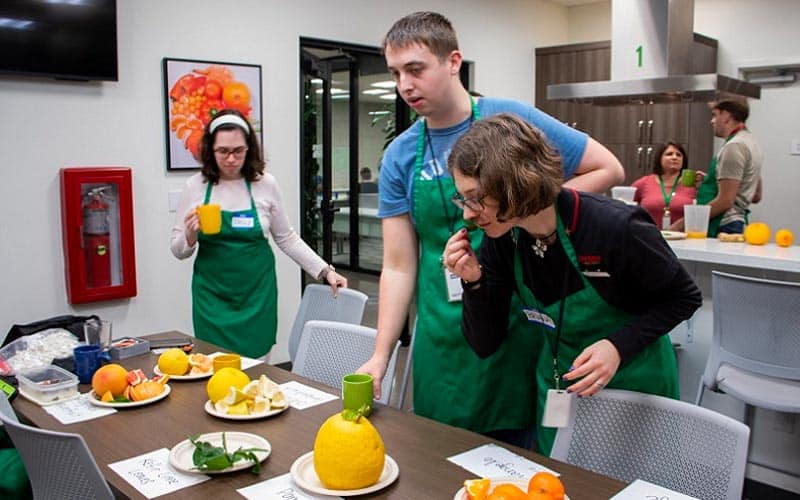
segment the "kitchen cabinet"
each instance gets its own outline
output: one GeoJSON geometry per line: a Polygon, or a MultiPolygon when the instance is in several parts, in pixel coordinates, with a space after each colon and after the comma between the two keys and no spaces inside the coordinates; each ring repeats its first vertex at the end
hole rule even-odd
{"type": "MultiPolygon", "coordinates": [[[[536,106],[571,126],[586,132],[610,149],[620,160],[624,167],[627,184],[651,172],[655,154],[660,145],[668,141],[678,142],[686,148],[689,168],[706,170],[713,153],[713,133],[709,123],[710,113],[706,102],[651,102],[644,100],[620,104],[593,104],[589,102],[549,101],[546,97],[547,86],[552,84],[610,80],[610,41],[536,48],[536,106]]],[[[717,41],[695,33],[692,55],[691,72],[696,73],[712,73],[716,71],[716,59],[717,41]]]]}

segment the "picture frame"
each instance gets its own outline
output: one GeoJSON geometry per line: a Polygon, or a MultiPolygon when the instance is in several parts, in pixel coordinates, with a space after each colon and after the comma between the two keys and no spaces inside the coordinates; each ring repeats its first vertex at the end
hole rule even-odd
{"type": "Polygon", "coordinates": [[[200,153],[203,131],[218,110],[228,108],[235,108],[242,112],[256,131],[263,148],[261,74],[261,65],[173,58],[164,57],[162,61],[164,100],[166,158],[167,170],[201,169],[200,153]]]}

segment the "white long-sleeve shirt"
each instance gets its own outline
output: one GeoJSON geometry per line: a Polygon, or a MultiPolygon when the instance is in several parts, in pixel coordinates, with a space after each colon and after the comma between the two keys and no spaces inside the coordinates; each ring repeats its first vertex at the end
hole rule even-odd
{"type": "MultiPolygon", "coordinates": [[[[283,207],[281,190],[272,174],[265,173],[259,180],[251,183],[251,190],[258,216],[265,238],[270,234],[279,248],[315,279],[328,264],[304,242],[291,226],[283,207]]],[[[171,251],[179,259],[186,259],[194,253],[197,243],[191,247],[186,240],[184,219],[189,211],[204,203],[207,184],[199,172],[188,179],[178,205],[171,237],[171,251]]],[[[251,207],[245,179],[229,180],[220,179],[217,185],[213,185],[209,203],[219,204],[223,211],[233,211],[246,210],[251,207]]]]}

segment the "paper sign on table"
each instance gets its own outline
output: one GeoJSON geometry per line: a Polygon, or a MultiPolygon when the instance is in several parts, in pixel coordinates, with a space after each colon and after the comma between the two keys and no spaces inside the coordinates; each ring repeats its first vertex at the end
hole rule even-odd
{"type": "Polygon", "coordinates": [[[301,410],[334,400],[339,399],[339,396],[330,394],[300,383],[296,381],[291,381],[280,385],[281,388],[289,402],[290,406],[298,410],[301,410]]]}
{"type": "Polygon", "coordinates": [[[106,416],[117,412],[117,410],[112,408],[99,407],[91,404],[87,398],[92,396],[86,393],[77,398],[54,404],[42,407],[44,410],[65,425],[106,416]]]}
{"type": "Polygon", "coordinates": [[[490,443],[448,458],[447,460],[465,469],[479,477],[499,478],[504,477],[526,479],[541,471],[549,472],[556,475],[560,474],[528,459],[499,446],[490,443]]]}
{"type": "Polygon", "coordinates": [[[289,499],[294,500],[321,500],[338,499],[339,497],[314,495],[298,487],[291,478],[291,474],[288,473],[262,482],[251,485],[236,491],[249,500],[285,500],[289,499]]]}
{"type": "Polygon", "coordinates": [[[169,465],[169,449],[163,448],[136,457],[109,464],[109,467],[135,488],[143,495],[150,499],[176,491],[186,487],[201,483],[210,479],[208,475],[198,474],[189,474],[177,471],[169,465]]]}
{"type": "Polygon", "coordinates": [[[689,496],[640,479],[638,479],[610,499],[612,500],[699,500],[694,497],[689,496]]]}

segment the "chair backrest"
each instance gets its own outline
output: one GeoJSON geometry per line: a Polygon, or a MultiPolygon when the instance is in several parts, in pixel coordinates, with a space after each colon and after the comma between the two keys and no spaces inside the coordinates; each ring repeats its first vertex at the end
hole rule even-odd
{"type": "MultiPolygon", "coordinates": [[[[292,372],[341,390],[342,376],[354,372],[373,355],[377,332],[373,328],[345,323],[312,320],[306,323],[300,341],[292,372]]],[[[381,397],[378,401],[384,404],[389,404],[395,374],[398,348],[401,343],[397,342],[393,350],[381,387],[381,397]]]]}
{"type": "Polygon", "coordinates": [[[361,324],[367,299],[367,295],[360,291],[348,288],[340,289],[335,299],[329,285],[311,284],[306,287],[290,333],[288,349],[289,349],[290,360],[294,363],[303,328],[306,322],[310,320],[325,320],[356,324],[361,324]]]}
{"type": "Polygon", "coordinates": [[[628,391],[605,389],[592,397],[576,398],[570,426],[558,430],[550,457],[627,482],[642,479],[679,492],[703,499],[741,499],[750,430],[746,425],[719,413],[689,403],[658,396],[628,391]]]}
{"type": "Polygon", "coordinates": [[[716,389],[716,376],[721,364],[726,363],[757,374],[800,381],[800,323],[797,309],[800,304],[800,283],[785,282],[712,271],[713,328],[712,343],[703,378],[703,384],[710,389],[716,389]]]}
{"type": "Polygon", "coordinates": [[[91,499],[114,499],[114,496],[81,435],[50,431],[29,426],[19,422],[10,403],[4,395],[0,395],[0,419],[23,460],[31,485],[35,499],[49,499],[58,500],[70,498],[91,499]]]}

